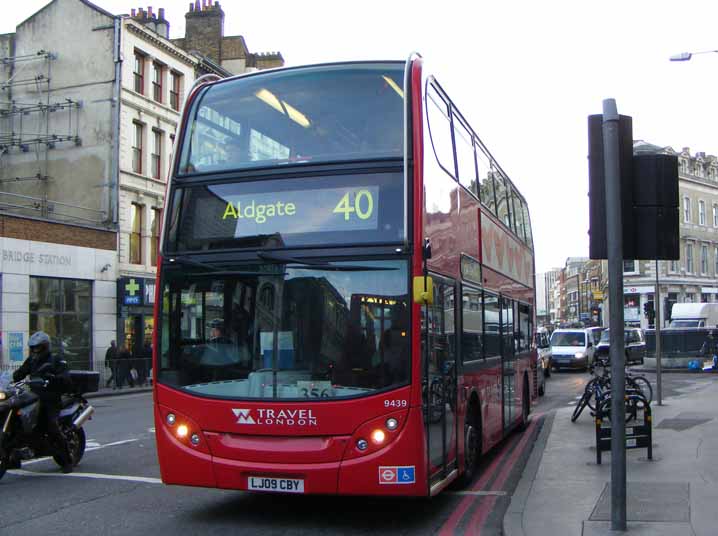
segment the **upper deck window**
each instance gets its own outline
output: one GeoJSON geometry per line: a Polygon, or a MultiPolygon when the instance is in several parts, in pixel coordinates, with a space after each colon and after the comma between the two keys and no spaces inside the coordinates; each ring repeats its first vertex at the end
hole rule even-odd
{"type": "Polygon", "coordinates": [[[404,63],[398,63],[347,64],[300,68],[253,75],[221,82],[209,86],[195,99],[184,135],[179,175],[236,170],[255,167],[307,162],[328,162],[403,157],[404,100],[403,89],[404,63]]]}

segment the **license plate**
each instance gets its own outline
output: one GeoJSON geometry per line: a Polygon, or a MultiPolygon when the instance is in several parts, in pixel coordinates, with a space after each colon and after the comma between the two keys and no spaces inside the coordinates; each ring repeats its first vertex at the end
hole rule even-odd
{"type": "Polygon", "coordinates": [[[269,477],[250,476],[248,479],[248,490],[273,492],[284,493],[304,493],[304,479],[275,478],[269,477]]]}

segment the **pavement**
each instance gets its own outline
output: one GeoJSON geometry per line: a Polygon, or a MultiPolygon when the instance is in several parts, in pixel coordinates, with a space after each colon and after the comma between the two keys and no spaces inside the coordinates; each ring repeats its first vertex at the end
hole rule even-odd
{"type": "MultiPolygon", "coordinates": [[[[712,374],[709,380],[694,383],[680,395],[665,398],[663,406],[652,405],[653,419],[653,460],[647,460],[647,449],[626,450],[627,470],[627,533],[632,535],[669,536],[714,536],[718,533],[718,415],[715,410],[718,406],[718,377],[712,374]]],[[[596,463],[595,430],[594,420],[586,408],[576,423],[571,423],[572,407],[564,407],[548,415],[503,520],[504,534],[508,536],[578,535],[588,536],[626,533],[610,530],[611,452],[604,452],[601,466],[596,463]]]]}
{"type": "Polygon", "coordinates": [[[108,388],[103,385],[102,384],[97,392],[84,394],[84,398],[89,399],[110,396],[116,396],[148,392],[152,391],[152,386],[148,384],[144,386],[132,387],[125,386],[118,389],[108,388]]]}

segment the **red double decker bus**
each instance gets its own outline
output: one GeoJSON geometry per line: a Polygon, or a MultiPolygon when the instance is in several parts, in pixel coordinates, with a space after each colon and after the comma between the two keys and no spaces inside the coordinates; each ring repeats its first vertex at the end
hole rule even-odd
{"type": "Polygon", "coordinates": [[[227,79],[203,79],[192,88],[183,110],[165,208],[156,307],[154,358],[154,405],[157,445],[163,483],[289,493],[433,496],[455,479],[471,480],[482,455],[515,428],[526,424],[534,392],[535,352],[531,346],[534,317],[533,249],[528,205],[418,55],[404,61],[335,63],[258,72],[227,79]]]}

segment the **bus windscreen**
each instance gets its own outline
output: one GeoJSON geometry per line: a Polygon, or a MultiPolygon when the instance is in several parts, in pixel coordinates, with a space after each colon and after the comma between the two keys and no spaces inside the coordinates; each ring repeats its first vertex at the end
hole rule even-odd
{"type": "Polygon", "coordinates": [[[408,262],[395,260],[376,261],[356,260],[349,262],[332,262],[325,266],[275,263],[254,265],[230,264],[215,267],[218,271],[199,270],[190,266],[177,266],[165,272],[160,309],[160,337],[158,382],[197,394],[222,398],[289,399],[325,399],[363,396],[381,389],[408,384],[410,368],[409,340],[408,262]]]}
{"type": "Polygon", "coordinates": [[[301,68],[257,74],[223,81],[206,87],[193,102],[183,140],[178,175],[224,172],[251,168],[308,162],[316,163],[385,158],[399,158],[403,157],[404,109],[403,80],[405,63],[341,64],[301,68]]]}

